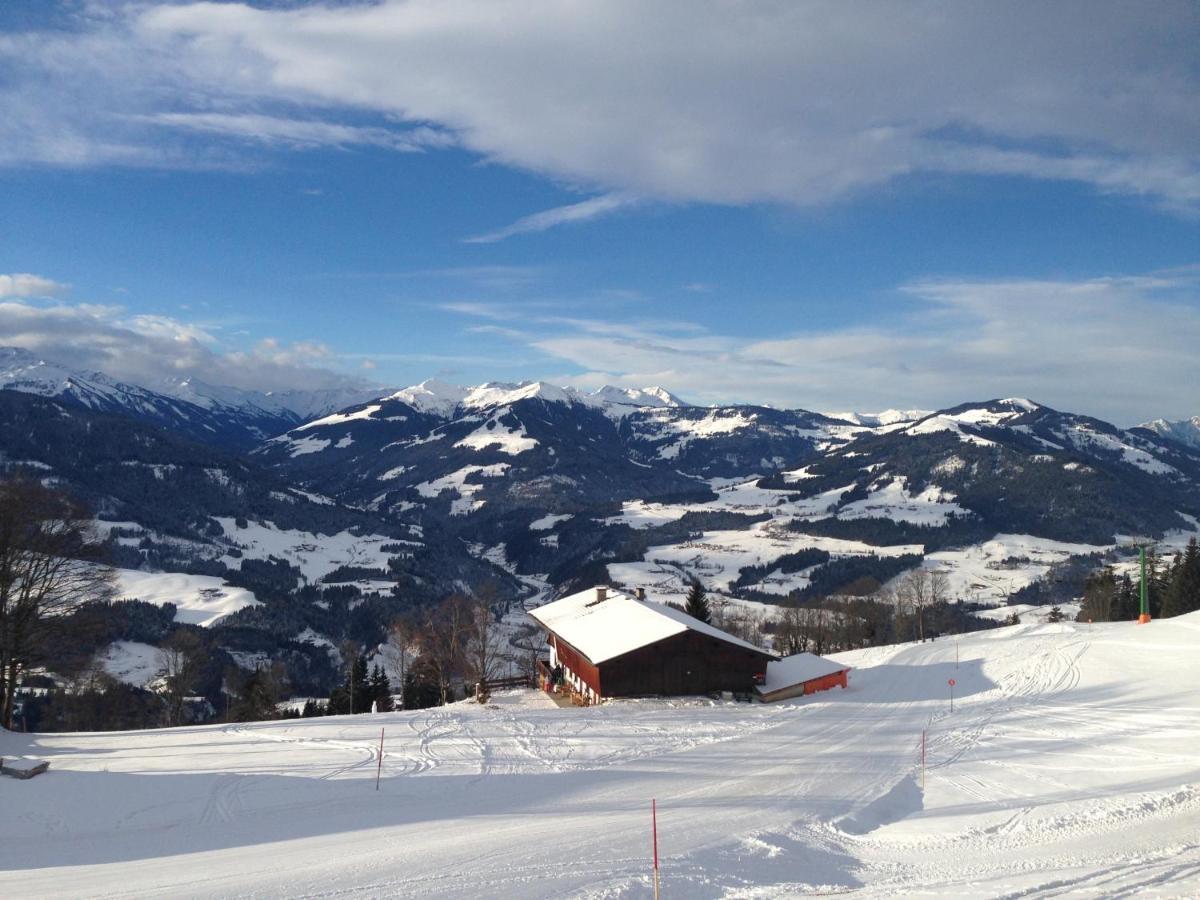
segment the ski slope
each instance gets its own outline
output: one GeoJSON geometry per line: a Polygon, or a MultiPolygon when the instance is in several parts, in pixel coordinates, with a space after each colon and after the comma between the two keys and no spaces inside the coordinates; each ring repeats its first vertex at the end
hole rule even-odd
{"type": "Polygon", "coordinates": [[[487,708],[468,703],[411,713],[108,734],[0,735],[0,755],[44,757],[53,763],[49,773],[26,783],[0,778],[0,868],[7,897],[293,896],[634,898],[650,896],[649,803],[658,798],[663,897],[781,897],[834,893],[857,897],[1195,897],[1200,888],[1200,614],[1150,624],[1024,625],[963,637],[957,651],[953,639],[852,652],[838,657],[854,666],[849,688],[773,705],[654,700],[616,702],[589,709],[559,709],[535,691],[507,693],[487,708]],[[921,789],[918,748],[922,729],[928,729],[928,769],[921,789]],[[380,728],[387,731],[380,790],[374,786],[380,728]],[[957,679],[954,713],[948,708],[948,678],[957,679]]]}

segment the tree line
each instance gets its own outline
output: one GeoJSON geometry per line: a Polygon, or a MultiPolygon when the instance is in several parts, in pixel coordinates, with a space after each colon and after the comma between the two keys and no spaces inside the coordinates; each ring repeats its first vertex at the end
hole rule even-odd
{"type": "MultiPolygon", "coordinates": [[[[1200,610],[1200,549],[1194,536],[1182,551],[1168,564],[1154,549],[1146,553],[1146,585],[1148,610],[1152,618],[1167,618],[1200,610]]],[[[1078,617],[1078,621],[1126,621],[1136,619],[1140,612],[1140,583],[1128,573],[1118,575],[1112,566],[1107,566],[1089,577],[1085,583],[1083,604],[1078,617]]]]}

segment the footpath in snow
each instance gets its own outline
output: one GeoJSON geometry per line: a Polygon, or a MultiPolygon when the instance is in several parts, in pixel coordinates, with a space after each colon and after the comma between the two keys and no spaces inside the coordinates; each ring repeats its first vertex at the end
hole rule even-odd
{"type": "Polygon", "coordinates": [[[6,897],[388,896],[633,898],[650,896],[649,800],[658,799],[663,897],[771,897],[835,893],[858,897],[1200,896],[1200,614],[1149,624],[1025,625],[974,635],[953,639],[860,651],[837,657],[854,666],[849,688],[773,705],[657,700],[616,702],[589,709],[559,709],[535,691],[507,693],[485,708],[469,703],[409,713],[120,733],[0,736],[0,756],[48,758],[53,768],[30,782],[0,779],[0,868],[6,897]],[[374,790],[380,728],[387,732],[380,790],[374,790]],[[919,742],[928,731],[926,785],[920,785],[919,742]],[[956,680],[954,713],[947,702],[951,677],[956,680]]]}

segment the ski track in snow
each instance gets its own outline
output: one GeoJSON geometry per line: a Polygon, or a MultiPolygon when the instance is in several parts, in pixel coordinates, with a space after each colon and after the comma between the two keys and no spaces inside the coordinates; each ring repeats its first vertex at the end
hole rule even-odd
{"type": "Polygon", "coordinates": [[[686,699],[623,701],[586,709],[559,709],[537,692],[501,692],[485,707],[469,703],[412,712],[135,732],[28,736],[0,733],[0,755],[50,758],[51,772],[31,782],[0,783],[0,864],[11,896],[571,897],[586,900],[649,897],[648,803],[658,797],[664,896],[777,898],[804,895],[975,897],[1189,897],[1200,893],[1200,690],[1195,687],[1200,614],[1150,625],[1025,625],[962,637],[956,667],[954,639],[857,651],[840,657],[854,667],[850,689],[768,706],[686,699]],[[926,784],[920,789],[920,730],[928,730],[926,784]],[[380,727],[386,729],[380,792],[374,792],[380,727]],[[954,713],[948,709],[947,678],[958,680],[954,713]]]}

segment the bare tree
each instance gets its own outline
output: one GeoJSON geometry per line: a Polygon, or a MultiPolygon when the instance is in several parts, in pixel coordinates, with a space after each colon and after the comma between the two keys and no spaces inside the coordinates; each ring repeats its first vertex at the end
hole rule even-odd
{"type": "Polygon", "coordinates": [[[157,653],[158,673],[163,680],[162,695],[166,705],[166,725],[170,727],[183,724],[186,698],[192,694],[204,663],[204,646],[200,638],[192,632],[180,630],[171,635],[157,653]]]}
{"type": "Polygon", "coordinates": [[[448,597],[428,614],[422,634],[422,655],[427,657],[437,675],[441,702],[443,706],[448,700],[451,679],[462,670],[464,658],[464,648],[470,616],[470,603],[463,595],[455,594],[448,597]]]}
{"type": "Polygon", "coordinates": [[[931,572],[922,568],[918,568],[904,574],[896,588],[896,595],[898,611],[914,618],[917,626],[917,636],[919,640],[924,641],[924,611],[932,603],[931,572]]]}
{"type": "Polygon", "coordinates": [[[382,651],[387,667],[399,688],[402,699],[400,705],[403,709],[403,694],[414,649],[417,644],[418,630],[410,620],[404,617],[396,617],[389,627],[387,640],[382,651]]]}
{"type": "Polygon", "coordinates": [[[502,637],[495,625],[495,616],[493,608],[494,589],[485,585],[470,602],[466,624],[465,659],[468,672],[477,684],[477,698],[480,703],[485,703],[489,695],[487,682],[497,677],[503,657],[502,637]]]}
{"type": "Polygon", "coordinates": [[[113,596],[113,571],[99,564],[101,549],[87,510],[64,493],[31,480],[15,479],[0,482],[0,725],[11,728],[16,688],[21,678],[63,619],[84,603],[113,596]]]}
{"type": "Polygon", "coordinates": [[[792,655],[805,652],[807,648],[807,634],[804,625],[802,609],[794,606],[784,608],[778,620],[776,627],[776,648],[785,655],[792,655]]]}

